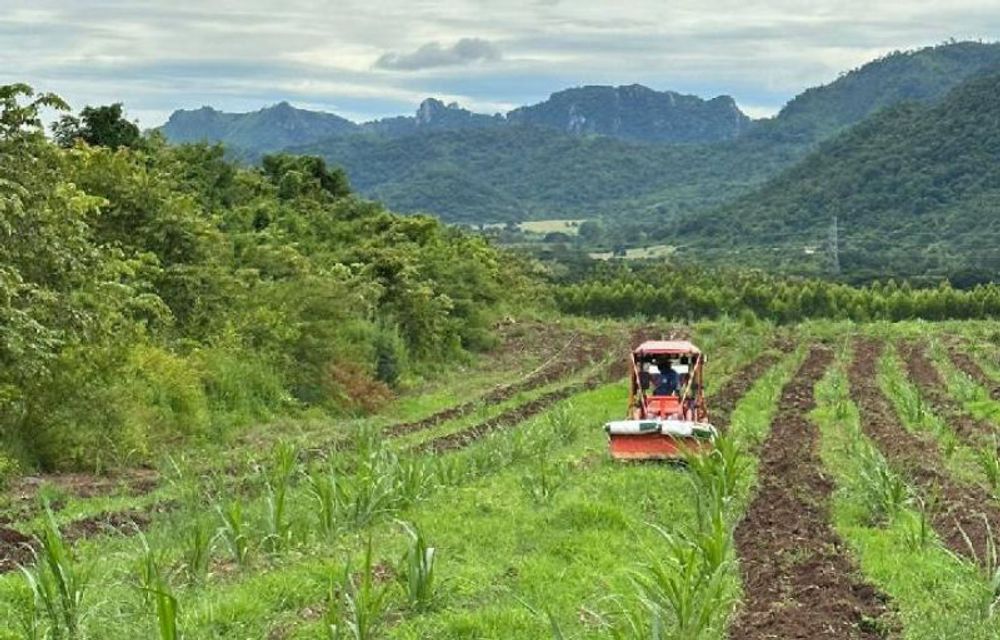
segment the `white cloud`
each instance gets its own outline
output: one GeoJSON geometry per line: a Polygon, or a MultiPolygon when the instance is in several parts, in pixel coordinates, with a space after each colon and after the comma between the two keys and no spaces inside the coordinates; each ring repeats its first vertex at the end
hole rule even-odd
{"type": "Polygon", "coordinates": [[[423,96],[435,95],[479,109],[536,101],[563,87],[588,83],[627,84],[634,82],[706,96],[729,92],[751,114],[769,114],[806,87],[830,81],[841,72],[889,51],[933,44],[951,37],[992,39],[1000,35],[1000,9],[994,0],[953,0],[948,4],[919,0],[672,0],[637,0],[611,5],[602,0],[421,0],[343,0],[332,4],[307,0],[176,0],[169,6],[157,0],[0,0],[0,82],[22,81],[61,93],[75,105],[122,101],[134,112],[153,119],[178,107],[205,104],[246,110],[288,98],[368,117],[412,111],[423,96]]]}

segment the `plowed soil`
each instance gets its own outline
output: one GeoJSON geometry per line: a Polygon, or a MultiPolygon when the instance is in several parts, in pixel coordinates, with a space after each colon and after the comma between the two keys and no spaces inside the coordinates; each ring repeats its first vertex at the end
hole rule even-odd
{"type": "Polygon", "coordinates": [[[587,347],[578,348],[579,335],[572,338],[545,363],[537,370],[518,382],[498,387],[475,399],[445,409],[420,420],[393,425],[385,429],[383,433],[389,437],[395,437],[433,427],[437,425],[466,415],[485,405],[503,402],[520,393],[529,391],[564,378],[610,355],[612,340],[607,336],[588,341],[587,347]]]}
{"type": "Polygon", "coordinates": [[[745,517],[734,532],[743,575],[744,604],[729,631],[732,639],[811,639],[880,638],[878,619],[886,613],[885,598],[860,578],[839,537],[829,523],[829,500],[834,486],[824,475],[818,453],[818,430],[806,417],[815,406],[813,388],[831,362],[831,352],[823,348],[813,348],[793,380],[784,388],[770,434],[761,450],[759,489],[745,517]]]}
{"type": "MultiPolygon", "coordinates": [[[[727,429],[730,417],[737,403],[762,376],[781,359],[781,355],[769,352],[756,358],[738,370],[729,378],[724,386],[710,398],[711,421],[714,426],[721,430],[727,429]]],[[[786,343],[778,343],[778,348],[784,355],[793,349],[785,349],[786,343]]]]}
{"type": "MultiPolygon", "coordinates": [[[[589,376],[585,381],[569,385],[544,394],[535,399],[503,412],[468,428],[421,443],[412,449],[415,451],[446,451],[464,448],[490,432],[518,424],[546,410],[559,401],[609,382],[620,379],[628,373],[628,359],[624,356],[614,360],[602,370],[589,376]]],[[[663,330],[650,327],[644,327],[632,331],[628,339],[628,345],[635,345],[654,336],[659,336],[663,330]]],[[[675,327],[673,334],[687,336],[687,329],[675,327]]]]}
{"type": "Polygon", "coordinates": [[[884,344],[863,338],[855,346],[855,355],[849,372],[852,395],[859,409],[863,431],[879,448],[893,467],[900,472],[925,496],[934,498],[935,508],[930,515],[933,526],[945,545],[954,552],[976,559],[985,557],[987,535],[987,520],[992,531],[1000,531],[1000,512],[989,492],[979,486],[963,484],[955,481],[944,472],[943,457],[934,441],[913,435],[903,427],[889,400],[878,386],[876,376],[877,366],[884,344]],[[965,539],[965,534],[972,541],[974,554],[965,539]]]}
{"type": "MultiPolygon", "coordinates": [[[[129,536],[146,529],[150,523],[152,514],[165,512],[175,507],[175,502],[160,502],[144,511],[134,509],[102,513],[79,519],[62,526],[60,530],[64,540],[69,542],[104,534],[115,534],[129,536]]],[[[0,527],[0,574],[16,570],[21,565],[27,565],[34,561],[34,549],[38,549],[38,541],[34,537],[28,536],[16,530],[0,527]]]]}
{"type": "Polygon", "coordinates": [[[30,564],[34,558],[32,547],[33,539],[15,530],[0,527],[0,574],[16,570],[18,566],[30,564]]]}
{"type": "Polygon", "coordinates": [[[909,343],[902,345],[900,352],[903,357],[910,380],[914,382],[923,396],[928,402],[936,413],[946,419],[948,424],[965,443],[977,446],[993,434],[993,428],[988,422],[977,419],[965,412],[958,401],[948,393],[947,385],[933,363],[927,356],[924,347],[917,344],[909,343]]]}
{"type": "Polygon", "coordinates": [[[1000,400],[1000,384],[998,384],[984,372],[980,365],[967,353],[961,350],[960,346],[954,342],[950,342],[947,346],[950,358],[958,368],[988,390],[990,397],[996,400],[1000,400]]]}

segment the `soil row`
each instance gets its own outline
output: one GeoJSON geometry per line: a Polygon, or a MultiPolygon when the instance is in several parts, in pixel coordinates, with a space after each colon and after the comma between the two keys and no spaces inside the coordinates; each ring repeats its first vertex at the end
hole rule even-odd
{"type": "MultiPolygon", "coordinates": [[[[65,542],[70,543],[80,539],[93,537],[102,534],[111,534],[132,535],[147,528],[151,521],[152,513],[165,511],[172,508],[172,504],[166,502],[156,505],[146,512],[133,509],[128,510],[102,513],[76,520],[61,527],[60,531],[65,542]]],[[[13,529],[0,527],[0,574],[16,570],[21,566],[27,566],[33,564],[39,544],[38,540],[13,529]]]]}
{"type": "Polygon", "coordinates": [[[988,422],[977,419],[965,412],[958,401],[948,393],[948,386],[933,363],[927,356],[925,348],[921,345],[910,343],[901,345],[900,352],[904,360],[909,379],[915,383],[923,398],[927,400],[933,410],[946,420],[948,424],[965,443],[975,446],[981,444],[993,434],[993,428],[988,422]]]}
{"type": "Polygon", "coordinates": [[[977,361],[967,353],[962,350],[958,344],[951,342],[947,345],[948,352],[951,359],[957,367],[976,382],[987,389],[991,398],[995,400],[1000,400],[1000,385],[984,372],[984,371],[977,361]]]}
{"type": "Polygon", "coordinates": [[[761,377],[781,360],[781,358],[794,348],[784,343],[778,343],[778,348],[781,353],[767,352],[754,359],[733,373],[722,388],[710,398],[711,423],[720,430],[728,429],[729,421],[737,403],[761,377]]]}
{"type": "Polygon", "coordinates": [[[859,409],[862,430],[878,447],[893,467],[904,474],[926,499],[932,507],[929,514],[932,524],[945,546],[954,552],[976,560],[984,557],[989,531],[1000,531],[1000,512],[991,494],[980,486],[955,482],[944,470],[944,459],[935,442],[929,438],[920,438],[904,428],[890,402],[877,383],[877,365],[885,345],[869,339],[861,339],[856,343],[854,357],[849,373],[852,395],[859,409]]]}
{"type": "MultiPolygon", "coordinates": [[[[622,378],[628,371],[628,364],[624,354],[621,359],[616,359],[602,370],[591,375],[581,382],[568,385],[544,394],[532,400],[512,408],[460,431],[449,433],[421,443],[410,449],[417,452],[438,452],[449,451],[463,448],[482,438],[486,434],[520,423],[548,409],[555,403],[577,394],[597,387],[602,384],[622,378]]],[[[632,331],[628,342],[633,345],[645,340],[651,331],[648,327],[632,331]]]]}
{"type": "Polygon", "coordinates": [[[760,454],[758,491],[734,536],[743,577],[744,602],[730,629],[730,638],[742,639],[805,638],[881,638],[878,619],[886,613],[885,597],[870,585],[862,581],[843,544],[830,523],[829,504],[834,485],[823,473],[818,451],[818,430],[806,417],[815,406],[813,389],[833,358],[827,348],[813,347],[793,379],[783,388],[779,408],[760,454]]]}
{"type": "Polygon", "coordinates": [[[527,392],[569,376],[601,359],[610,356],[611,339],[606,335],[588,341],[586,346],[579,345],[579,334],[573,336],[567,344],[553,355],[543,366],[520,381],[497,387],[477,398],[447,408],[419,420],[392,425],[382,431],[387,437],[394,437],[434,427],[440,424],[466,415],[485,405],[496,404],[507,400],[520,393],[527,392]]]}

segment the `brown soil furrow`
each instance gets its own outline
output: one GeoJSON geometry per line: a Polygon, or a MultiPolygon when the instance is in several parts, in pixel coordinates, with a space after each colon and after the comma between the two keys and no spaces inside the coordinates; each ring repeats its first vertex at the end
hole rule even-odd
{"type": "Polygon", "coordinates": [[[947,347],[951,359],[957,367],[976,382],[988,390],[990,397],[995,400],[1000,400],[1000,385],[984,372],[984,371],[977,361],[966,352],[962,351],[959,345],[953,342],[948,342],[947,347]]]}
{"type": "Polygon", "coordinates": [[[859,578],[856,569],[829,521],[829,501],[834,485],[823,473],[818,453],[818,429],[808,421],[808,414],[815,406],[813,388],[831,362],[831,351],[814,346],[793,380],[784,388],[768,439],[761,449],[758,492],[734,535],[743,575],[744,603],[730,630],[730,637],[741,639],[804,638],[879,638],[877,619],[887,612],[883,596],[859,578]]]}
{"type": "Polygon", "coordinates": [[[714,426],[721,430],[727,429],[731,415],[738,402],[762,376],[778,363],[787,352],[783,350],[781,354],[770,352],[760,355],[733,373],[717,393],[711,396],[709,403],[711,414],[711,421],[714,426]]]}
{"type": "MultiPolygon", "coordinates": [[[[602,370],[591,375],[582,382],[571,384],[544,394],[530,401],[512,408],[465,429],[438,437],[418,444],[411,450],[420,452],[431,451],[440,452],[464,448],[491,432],[520,423],[548,409],[555,403],[571,396],[621,378],[628,374],[627,354],[613,361],[602,370]]],[[[629,337],[629,345],[636,345],[655,333],[653,329],[645,327],[633,331],[629,337]]]]}
{"type": "Polygon", "coordinates": [[[923,346],[912,343],[903,344],[900,351],[905,363],[909,377],[917,386],[922,395],[930,404],[933,409],[942,416],[961,439],[968,444],[975,445],[982,444],[984,440],[993,434],[993,427],[986,421],[978,420],[964,411],[959,402],[947,392],[947,386],[934,364],[928,357],[923,346]]]}
{"type": "Polygon", "coordinates": [[[433,427],[444,422],[464,416],[483,406],[500,403],[509,399],[519,393],[529,391],[564,378],[590,365],[595,361],[610,356],[610,337],[604,336],[592,342],[586,347],[570,352],[570,359],[562,359],[558,357],[575,345],[579,337],[574,335],[569,342],[537,370],[518,382],[497,387],[479,397],[448,408],[416,421],[391,425],[382,431],[387,437],[395,437],[433,427]]]}
{"type": "Polygon", "coordinates": [[[944,466],[942,455],[933,441],[916,436],[903,427],[889,400],[879,387],[876,378],[877,365],[884,344],[868,339],[858,340],[849,374],[852,395],[859,409],[862,429],[876,444],[894,468],[905,474],[922,494],[932,499],[935,508],[930,515],[933,526],[945,545],[953,551],[974,559],[983,557],[988,533],[987,520],[992,531],[1000,531],[1000,511],[991,494],[981,487],[957,482],[941,470],[944,466]],[[966,536],[972,541],[973,549],[969,547],[966,536]]]}
{"type": "MultiPolygon", "coordinates": [[[[60,530],[64,540],[69,543],[82,539],[91,538],[103,534],[114,534],[130,536],[149,527],[152,513],[161,513],[174,508],[175,503],[167,501],[155,504],[146,510],[129,509],[120,511],[106,512],[78,519],[61,526],[60,530]]],[[[0,527],[0,574],[16,570],[20,565],[29,565],[35,560],[35,552],[39,547],[38,540],[13,529],[0,527]]]]}

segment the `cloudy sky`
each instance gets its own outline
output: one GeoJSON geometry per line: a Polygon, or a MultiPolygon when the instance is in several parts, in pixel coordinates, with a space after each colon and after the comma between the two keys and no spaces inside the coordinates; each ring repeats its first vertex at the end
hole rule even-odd
{"type": "Polygon", "coordinates": [[[286,99],[298,106],[336,112],[356,120],[412,112],[423,97],[434,96],[483,112],[494,112],[541,100],[560,88],[585,84],[641,84],[709,97],[729,93],[750,116],[769,115],[805,87],[834,80],[838,74],[890,51],[934,44],[950,39],[1000,39],[1000,4],[995,0],[773,0],[619,0],[341,0],[336,2],[239,0],[0,0],[0,84],[18,81],[64,96],[74,107],[122,101],[143,126],[159,125],[174,109],[210,105],[229,111],[248,111],[286,99]]]}

